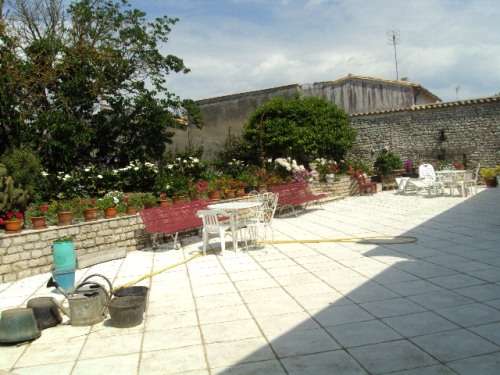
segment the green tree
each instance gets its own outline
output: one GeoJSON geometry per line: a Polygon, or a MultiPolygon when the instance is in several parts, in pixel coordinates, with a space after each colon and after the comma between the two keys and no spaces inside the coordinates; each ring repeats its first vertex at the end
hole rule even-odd
{"type": "Polygon", "coordinates": [[[270,157],[291,157],[303,163],[307,163],[318,157],[326,157],[341,160],[354,142],[356,134],[354,129],[350,126],[347,114],[336,106],[323,99],[314,97],[287,99],[279,97],[271,100],[256,110],[251,116],[244,129],[244,138],[251,146],[256,154],[263,160],[270,157]]]}
{"type": "Polygon", "coordinates": [[[161,52],[172,28],[178,20],[165,16],[149,20],[144,12],[131,7],[126,0],[75,0],[67,8],[62,0],[16,0],[13,4],[12,16],[7,18],[6,28],[0,31],[1,72],[11,69],[5,78],[0,77],[0,130],[8,136],[0,139],[0,151],[15,146],[28,145],[39,154],[44,165],[51,171],[68,170],[75,166],[90,163],[113,165],[125,165],[131,160],[160,160],[172,135],[170,128],[176,127],[181,118],[186,118],[199,126],[200,120],[192,101],[183,101],[167,89],[166,76],[172,73],[189,73],[188,69],[179,57],[161,52]],[[4,54],[9,64],[3,64],[4,54]]]}

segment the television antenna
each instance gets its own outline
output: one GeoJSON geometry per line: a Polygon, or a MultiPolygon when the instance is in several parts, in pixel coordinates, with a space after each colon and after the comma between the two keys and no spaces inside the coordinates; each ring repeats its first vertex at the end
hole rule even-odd
{"type": "Polygon", "coordinates": [[[399,80],[398,62],[397,53],[397,45],[400,44],[400,34],[399,30],[391,30],[387,32],[388,43],[393,46],[394,52],[395,67],[396,73],[396,80],[399,80]]]}

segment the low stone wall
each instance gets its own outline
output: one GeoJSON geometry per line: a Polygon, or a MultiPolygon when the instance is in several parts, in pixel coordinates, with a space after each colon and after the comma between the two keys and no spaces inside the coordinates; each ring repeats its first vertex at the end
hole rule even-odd
{"type": "Polygon", "coordinates": [[[106,260],[112,259],[114,254],[141,249],[145,247],[147,237],[144,232],[142,221],[138,215],[120,217],[113,219],[104,219],[91,222],[81,223],[68,226],[53,226],[43,230],[25,230],[16,234],[0,234],[0,282],[7,282],[50,271],[52,267],[52,254],[51,245],[55,239],[67,236],[71,236],[74,240],[78,258],[81,266],[91,258],[106,260]]]}
{"type": "Polygon", "coordinates": [[[322,192],[329,193],[332,198],[342,198],[350,196],[359,194],[359,189],[358,185],[355,180],[351,179],[349,175],[336,175],[333,183],[320,182],[316,181],[312,183],[312,190],[315,192],[322,192]]]}

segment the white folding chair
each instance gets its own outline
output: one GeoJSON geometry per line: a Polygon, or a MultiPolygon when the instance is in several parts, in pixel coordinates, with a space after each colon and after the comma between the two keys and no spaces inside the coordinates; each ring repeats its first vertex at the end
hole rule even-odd
{"type": "Polygon", "coordinates": [[[232,231],[231,218],[229,223],[220,221],[218,217],[226,214],[222,211],[216,210],[201,210],[196,213],[202,219],[203,223],[202,235],[203,241],[203,252],[206,256],[206,250],[209,243],[210,235],[216,234],[219,237],[221,246],[221,255],[224,255],[225,249],[225,239],[228,234],[232,237],[233,243],[233,247],[237,249],[237,239],[238,241],[237,230],[236,233],[232,231]]]}

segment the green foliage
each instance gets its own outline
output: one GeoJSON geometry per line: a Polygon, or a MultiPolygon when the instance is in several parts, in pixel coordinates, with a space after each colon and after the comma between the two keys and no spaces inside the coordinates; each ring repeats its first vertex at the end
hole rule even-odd
{"type": "Polygon", "coordinates": [[[350,126],[347,114],[336,106],[323,99],[314,97],[289,99],[289,100],[279,97],[271,100],[259,108],[253,113],[244,129],[244,138],[248,143],[255,154],[259,155],[261,162],[267,158],[291,157],[301,164],[305,164],[319,157],[327,157],[339,161],[351,147],[355,139],[355,130],[350,126]]]}
{"type": "MultiPolygon", "coordinates": [[[[52,174],[91,164],[119,168],[136,159],[140,162],[160,160],[173,133],[168,128],[177,128],[181,118],[201,127],[201,117],[199,109],[193,101],[183,101],[167,89],[166,76],[173,73],[185,73],[189,71],[180,58],[162,52],[172,29],[178,20],[166,16],[150,19],[144,12],[132,8],[126,0],[76,0],[70,3],[62,2],[62,9],[50,8],[51,2],[37,1],[37,7],[25,17],[19,17],[0,24],[0,154],[9,148],[27,145],[37,152],[45,168],[52,174]]],[[[13,12],[22,12],[23,2],[12,2],[13,12]]],[[[26,1],[28,8],[35,6],[26,1]]]]}
{"type": "Polygon", "coordinates": [[[157,198],[151,193],[145,193],[141,195],[142,202],[142,206],[146,208],[148,208],[156,206],[157,202],[157,198]]]}
{"type": "Polygon", "coordinates": [[[0,164],[0,213],[10,211],[16,209],[24,209],[28,205],[30,196],[28,191],[18,187],[16,185],[13,178],[7,174],[8,172],[4,164],[0,164]]]}
{"type": "Polygon", "coordinates": [[[374,164],[374,168],[378,175],[383,176],[387,176],[393,173],[394,170],[400,169],[404,166],[400,158],[400,157],[386,150],[382,150],[380,154],[378,155],[376,160],[374,164]]]}
{"type": "Polygon", "coordinates": [[[34,196],[36,191],[40,189],[40,182],[42,170],[41,164],[39,159],[31,150],[23,148],[14,148],[1,156],[0,161],[7,169],[8,174],[12,177],[18,186],[27,191],[30,197],[34,196]]]}
{"type": "Polygon", "coordinates": [[[144,200],[143,198],[144,194],[140,193],[133,193],[128,195],[127,203],[128,201],[128,206],[133,207],[137,209],[140,209],[144,207],[144,200]]]}
{"type": "Polygon", "coordinates": [[[485,179],[493,179],[497,176],[497,172],[496,168],[481,168],[480,171],[480,175],[485,179]]]}

